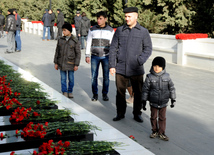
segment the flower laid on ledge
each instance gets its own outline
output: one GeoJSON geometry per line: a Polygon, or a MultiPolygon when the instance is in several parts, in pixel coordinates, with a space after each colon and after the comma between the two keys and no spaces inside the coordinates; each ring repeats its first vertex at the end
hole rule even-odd
{"type": "Polygon", "coordinates": [[[39,152],[35,151],[34,150],[33,155],[57,155],[61,154],[61,155],[65,154],[70,155],[70,154],[74,155],[91,154],[100,154],[104,153],[106,154],[110,154],[110,152],[113,152],[115,147],[121,147],[123,143],[115,142],[97,141],[89,141],[75,142],[65,141],[64,143],[61,141],[54,143],[53,140],[49,140],[47,143],[43,143],[39,148],[39,152]]]}
{"type": "Polygon", "coordinates": [[[21,136],[25,139],[41,138],[53,136],[61,136],[76,135],[80,135],[85,134],[91,131],[92,130],[101,130],[96,126],[92,125],[88,122],[74,122],[76,123],[70,122],[52,122],[40,123],[34,124],[33,122],[29,122],[26,127],[22,130],[24,132],[21,132],[21,136]]]}
{"type": "Polygon", "coordinates": [[[19,124],[27,121],[28,122],[32,121],[35,122],[43,121],[42,122],[53,120],[54,121],[68,120],[70,117],[70,115],[74,115],[76,114],[72,114],[70,110],[58,109],[38,109],[34,110],[30,107],[31,108],[23,108],[25,107],[19,108],[18,106],[18,108],[13,111],[15,112],[12,112],[11,116],[9,120],[10,120],[11,124],[19,124]]]}
{"type": "MultiPolygon", "coordinates": [[[[6,79],[7,76],[2,76],[4,77],[0,77],[0,108],[2,107],[6,107],[7,110],[11,108],[11,106],[12,108],[14,104],[21,105],[23,105],[15,98],[11,96],[14,95],[16,97],[20,95],[21,94],[16,92],[13,94],[9,81],[7,84],[6,79]]],[[[11,79],[10,81],[12,81],[11,79]]]]}
{"type": "Polygon", "coordinates": [[[128,137],[132,139],[132,140],[136,141],[135,137],[132,135],[131,135],[128,137]]]}
{"type": "Polygon", "coordinates": [[[186,40],[191,39],[204,38],[208,38],[208,34],[196,33],[194,34],[178,34],[174,37],[177,39],[186,40]]]}

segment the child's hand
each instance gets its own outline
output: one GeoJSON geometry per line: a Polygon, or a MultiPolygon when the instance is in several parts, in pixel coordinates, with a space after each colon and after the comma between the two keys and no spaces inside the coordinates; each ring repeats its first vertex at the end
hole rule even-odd
{"type": "Polygon", "coordinates": [[[78,70],[78,66],[74,66],[74,71],[77,71],[78,70]]]}
{"type": "Polygon", "coordinates": [[[176,101],[176,100],[171,99],[171,103],[170,107],[173,108],[174,108],[176,101]]]}
{"type": "Polygon", "coordinates": [[[54,67],[57,71],[58,69],[58,65],[56,63],[54,67]]]}

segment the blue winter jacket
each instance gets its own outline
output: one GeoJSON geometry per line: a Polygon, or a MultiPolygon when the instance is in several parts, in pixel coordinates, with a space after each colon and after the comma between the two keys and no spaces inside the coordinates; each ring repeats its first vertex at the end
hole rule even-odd
{"type": "Polygon", "coordinates": [[[110,68],[116,68],[116,73],[121,74],[125,76],[129,76],[140,75],[144,74],[144,69],[143,65],[147,60],[151,54],[152,52],[152,44],[150,36],[148,30],[140,25],[141,24],[137,23],[136,26],[131,29],[127,26],[129,25],[124,25],[120,27],[118,27],[114,35],[110,48],[109,58],[109,62],[110,68]]]}

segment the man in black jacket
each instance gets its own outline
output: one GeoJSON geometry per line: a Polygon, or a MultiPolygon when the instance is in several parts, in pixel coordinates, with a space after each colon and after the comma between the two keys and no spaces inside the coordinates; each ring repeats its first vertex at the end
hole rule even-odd
{"type": "Polygon", "coordinates": [[[80,26],[80,22],[82,18],[81,14],[80,16],[80,11],[78,11],[77,10],[76,15],[74,18],[75,24],[76,36],[78,39],[79,41],[80,39],[79,40],[80,37],[78,35],[78,31],[80,26]]]}
{"type": "Polygon", "coordinates": [[[16,52],[21,52],[21,39],[20,35],[21,27],[21,18],[18,14],[16,9],[13,9],[13,14],[15,15],[16,25],[15,39],[16,45],[16,52]]]}
{"type": "Polygon", "coordinates": [[[4,32],[3,29],[5,25],[5,18],[2,14],[2,10],[0,10],[0,39],[2,35],[3,36],[4,36],[4,32]]]}
{"type": "Polygon", "coordinates": [[[57,17],[57,25],[58,31],[57,38],[60,38],[62,35],[62,27],[64,23],[64,15],[61,11],[60,9],[57,9],[58,16],[57,17]]]}
{"type": "Polygon", "coordinates": [[[51,16],[51,21],[50,32],[51,40],[54,40],[54,32],[53,27],[55,23],[55,14],[50,8],[49,13],[51,16]]]}
{"type": "Polygon", "coordinates": [[[150,36],[148,30],[140,25],[137,21],[138,15],[138,9],[135,7],[130,7],[124,9],[126,24],[122,26],[118,27],[115,33],[110,47],[109,60],[109,64],[110,72],[112,75],[116,72],[116,83],[117,91],[116,100],[117,114],[113,121],[117,121],[122,119],[125,117],[126,107],[127,107],[125,93],[130,79],[134,94],[134,99],[133,110],[134,120],[138,122],[143,122],[141,115],[141,101],[144,69],[143,65],[148,59],[152,52],[152,45],[150,36]]]}
{"type": "Polygon", "coordinates": [[[5,53],[11,53],[15,52],[15,39],[16,23],[15,16],[13,14],[13,9],[9,9],[8,11],[8,15],[6,19],[5,32],[6,30],[7,38],[8,48],[7,48],[5,53]]]}

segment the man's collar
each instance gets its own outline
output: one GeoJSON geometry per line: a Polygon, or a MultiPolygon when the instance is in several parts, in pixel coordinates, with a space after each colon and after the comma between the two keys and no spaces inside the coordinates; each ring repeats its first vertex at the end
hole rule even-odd
{"type": "MultiPolygon", "coordinates": [[[[126,24],[124,24],[122,31],[124,31],[126,29],[130,29],[128,25],[126,24]]],[[[137,24],[132,28],[135,28],[140,29],[140,25],[137,21],[137,24]]]]}
{"type": "Polygon", "coordinates": [[[106,22],[104,27],[100,27],[99,25],[96,25],[97,28],[106,28],[108,24],[106,22]]]}

